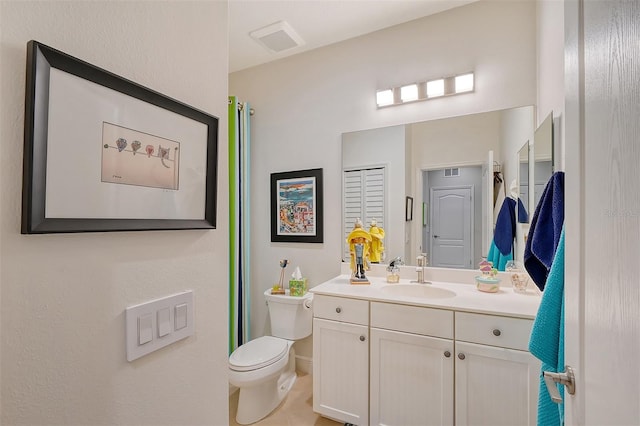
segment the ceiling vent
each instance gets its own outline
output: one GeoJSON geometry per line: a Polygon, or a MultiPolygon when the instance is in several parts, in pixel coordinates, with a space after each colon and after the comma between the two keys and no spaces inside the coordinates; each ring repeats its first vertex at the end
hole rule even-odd
{"type": "Polygon", "coordinates": [[[302,39],[286,21],[280,21],[249,33],[251,37],[270,51],[274,53],[282,52],[305,44],[302,39]]]}

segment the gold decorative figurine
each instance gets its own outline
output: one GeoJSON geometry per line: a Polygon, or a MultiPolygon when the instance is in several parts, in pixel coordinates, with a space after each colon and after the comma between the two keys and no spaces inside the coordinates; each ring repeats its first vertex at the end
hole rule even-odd
{"type": "Polygon", "coordinates": [[[372,241],[371,235],[366,230],[362,228],[362,221],[358,218],[353,229],[348,236],[347,240],[350,250],[350,264],[352,273],[350,282],[353,284],[370,284],[369,280],[366,278],[365,271],[369,269],[369,258],[371,239],[372,241]]]}
{"type": "Polygon", "coordinates": [[[377,223],[375,219],[372,219],[370,224],[369,233],[371,237],[370,252],[370,261],[373,263],[380,263],[383,259],[384,246],[383,241],[385,234],[385,232],[383,228],[377,226],[377,223]]]}

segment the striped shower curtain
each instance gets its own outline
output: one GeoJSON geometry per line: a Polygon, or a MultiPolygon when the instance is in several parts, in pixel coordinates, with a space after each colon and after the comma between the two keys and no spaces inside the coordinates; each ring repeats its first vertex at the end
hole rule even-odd
{"type": "Polygon", "coordinates": [[[229,270],[229,354],[240,345],[250,340],[250,260],[249,256],[250,238],[249,195],[250,169],[249,165],[250,139],[250,108],[248,103],[238,102],[237,97],[231,96],[229,100],[228,118],[229,122],[229,226],[230,231],[229,240],[230,257],[229,270]]]}

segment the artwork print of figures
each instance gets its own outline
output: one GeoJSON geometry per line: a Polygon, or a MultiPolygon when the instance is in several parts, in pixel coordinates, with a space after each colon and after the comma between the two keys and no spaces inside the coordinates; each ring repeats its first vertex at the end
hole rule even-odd
{"type": "Polygon", "coordinates": [[[279,235],[316,235],[316,212],[315,208],[316,190],[316,183],[314,177],[304,177],[306,178],[282,179],[277,181],[278,207],[278,212],[277,227],[279,235]]]}
{"type": "Polygon", "coordinates": [[[109,123],[103,121],[102,142],[102,163],[101,178],[102,182],[119,184],[140,186],[171,190],[179,190],[180,143],[167,139],[109,123]],[[144,151],[140,150],[144,146],[144,151]]]}

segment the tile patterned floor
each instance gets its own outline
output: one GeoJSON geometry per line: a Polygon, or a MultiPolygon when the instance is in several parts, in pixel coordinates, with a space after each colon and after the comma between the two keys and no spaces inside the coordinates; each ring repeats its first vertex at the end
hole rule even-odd
{"type": "MultiPolygon", "coordinates": [[[[298,377],[293,387],[283,402],[267,417],[253,424],[259,426],[332,426],[343,425],[343,423],[339,423],[323,417],[313,412],[312,391],[312,375],[308,374],[298,373],[298,377]]],[[[238,397],[239,392],[235,391],[229,398],[229,411],[230,415],[229,426],[238,426],[235,417],[237,409],[238,397]]]]}

